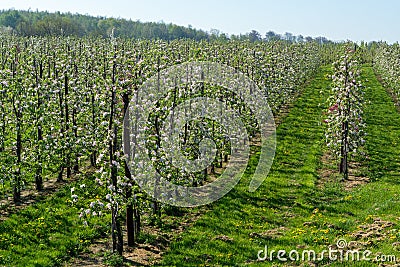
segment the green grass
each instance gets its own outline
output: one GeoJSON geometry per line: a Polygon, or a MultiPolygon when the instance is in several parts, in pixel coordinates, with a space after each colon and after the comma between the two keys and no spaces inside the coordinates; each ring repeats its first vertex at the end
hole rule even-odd
{"type": "MultiPolygon", "coordinates": [[[[165,266],[239,266],[243,265],[258,266],[278,264],[287,265],[276,260],[272,262],[257,262],[257,253],[267,245],[269,250],[284,249],[288,252],[293,249],[299,250],[310,249],[320,252],[332,245],[341,237],[349,241],[357,239],[350,234],[358,230],[358,226],[372,222],[378,217],[396,223],[400,213],[398,206],[400,199],[398,193],[400,188],[398,156],[396,152],[400,151],[400,133],[398,129],[400,118],[390,98],[376,79],[370,67],[365,67],[363,79],[367,78],[366,98],[370,101],[365,111],[365,118],[368,125],[368,135],[366,147],[369,157],[367,163],[368,173],[375,181],[349,192],[344,191],[340,183],[336,182],[327,183],[323,189],[319,189],[314,185],[319,177],[318,170],[323,167],[320,159],[325,149],[324,136],[323,113],[326,109],[326,99],[329,94],[330,81],[325,77],[331,70],[325,67],[306,88],[303,95],[297,100],[287,116],[277,130],[277,143],[276,156],[269,176],[260,188],[252,194],[247,191],[249,181],[257,163],[257,155],[253,156],[243,179],[229,194],[212,205],[209,212],[203,215],[195,224],[172,243],[161,264],[165,266]]],[[[390,226],[382,241],[377,242],[371,237],[372,244],[364,249],[387,254],[396,254],[400,259],[400,255],[392,247],[392,243],[399,240],[398,225],[390,226]]],[[[347,263],[333,262],[331,266],[374,266],[378,264],[364,261],[347,263]]],[[[289,262],[298,265],[302,262],[289,262]]],[[[325,260],[319,263],[329,263],[325,260]]]]}
{"type": "MultiPolygon", "coordinates": [[[[0,223],[0,266],[59,266],[71,256],[75,255],[80,252],[91,243],[92,240],[101,236],[108,230],[107,222],[109,218],[93,218],[88,220],[88,227],[84,226],[83,221],[78,218],[79,210],[80,207],[88,207],[87,201],[82,202],[75,206],[71,205],[71,197],[70,188],[74,186],[77,187],[76,192],[80,190],[79,185],[75,183],[66,186],[58,192],[44,200],[21,210],[0,223]]],[[[89,187],[97,188],[89,179],[80,182],[80,184],[85,183],[89,187]]],[[[96,194],[96,190],[91,193],[96,194]]]]}

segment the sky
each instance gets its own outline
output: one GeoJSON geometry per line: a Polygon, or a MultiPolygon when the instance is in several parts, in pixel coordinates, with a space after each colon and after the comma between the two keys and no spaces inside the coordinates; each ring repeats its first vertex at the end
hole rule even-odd
{"type": "Polygon", "coordinates": [[[263,37],[270,30],[282,34],[288,32],[298,35],[317,37],[322,36],[332,40],[373,41],[383,40],[392,43],[400,40],[400,1],[392,0],[302,0],[205,0],[198,1],[184,0],[113,0],[109,1],[101,0],[70,0],[66,1],[58,0],[0,0],[0,9],[7,9],[14,8],[20,10],[58,11],[130,19],[145,22],[157,22],[161,21],[186,26],[190,25],[194,28],[208,31],[216,29],[228,34],[244,34],[253,30],[259,31],[263,37]]]}

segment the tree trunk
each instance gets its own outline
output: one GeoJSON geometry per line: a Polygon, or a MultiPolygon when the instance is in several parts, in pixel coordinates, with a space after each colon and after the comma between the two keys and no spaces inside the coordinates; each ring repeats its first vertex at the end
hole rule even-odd
{"type": "MultiPolygon", "coordinates": [[[[60,133],[64,136],[61,138],[65,138],[64,121],[64,116],[63,97],[62,90],[60,90],[59,95],[59,99],[60,117],[61,118],[60,133]]],[[[63,182],[64,163],[64,156],[65,152],[63,149],[61,152],[61,163],[59,167],[60,170],[59,171],[57,179],[57,182],[63,182]]],[[[58,77],[57,71],[56,73],[56,77],[58,77]]]]}
{"type": "Polygon", "coordinates": [[[19,204],[21,200],[21,164],[22,144],[21,121],[22,113],[21,115],[19,111],[17,111],[17,123],[16,128],[17,132],[16,145],[17,165],[17,169],[15,173],[15,178],[13,190],[13,200],[15,204],[19,204]]]}
{"type": "MultiPolygon", "coordinates": [[[[41,147],[41,143],[43,140],[43,136],[42,127],[40,122],[38,122],[37,129],[37,164],[35,178],[36,190],[39,191],[43,190],[43,186],[42,169],[42,162],[41,147]]],[[[37,103],[38,109],[40,109],[41,103],[40,94],[38,89],[38,98],[37,103]]]]}
{"type": "Polygon", "coordinates": [[[119,216],[119,212],[118,207],[113,207],[112,210],[112,235],[113,253],[117,252],[118,254],[122,256],[123,252],[123,240],[122,233],[121,224],[119,216]]]}
{"type": "MultiPolygon", "coordinates": [[[[116,164],[117,159],[116,155],[118,144],[118,130],[117,126],[114,121],[116,114],[115,108],[116,102],[116,88],[114,87],[116,74],[116,65],[114,62],[113,66],[112,79],[113,85],[111,95],[111,102],[110,113],[109,128],[108,126],[109,133],[113,132],[113,136],[109,138],[109,163],[111,167],[111,182],[114,188],[114,192],[118,192],[118,182],[117,178],[118,174],[118,170],[116,164]]],[[[113,252],[118,252],[119,256],[123,254],[123,238],[120,219],[118,203],[113,205],[112,212],[112,232],[113,252]]]]}
{"type": "MultiPolygon", "coordinates": [[[[5,113],[6,115],[4,107],[1,105],[0,104],[1,110],[2,125],[1,129],[0,144],[0,152],[3,152],[5,149],[5,132],[6,128],[5,113]]],[[[3,96],[3,99],[5,99],[5,96],[3,96]]]]}
{"type": "MultiPolygon", "coordinates": [[[[133,247],[135,243],[135,235],[134,214],[134,210],[132,200],[132,187],[128,186],[126,189],[126,198],[128,202],[126,209],[126,220],[127,236],[127,240],[128,246],[133,247]]],[[[123,96],[124,107],[123,112],[125,116],[125,120],[123,132],[124,138],[124,153],[129,155],[131,150],[130,141],[130,128],[129,109],[128,111],[129,103],[129,94],[127,91],[123,96]]],[[[131,172],[130,172],[128,163],[125,159],[124,169],[125,175],[130,182],[133,182],[131,172]]]]}
{"type": "MultiPolygon", "coordinates": [[[[92,92],[91,98],[92,122],[92,127],[96,127],[96,120],[95,103],[95,96],[94,92],[92,92]]],[[[94,147],[90,156],[91,165],[92,167],[96,167],[97,152],[95,148],[96,147],[94,147]]]]}
{"type": "MultiPolygon", "coordinates": [[[[75,141],[79,140],[78,139],[78,128],[76,118],[77,114],[76,108],[74,108],[72,112],[73,129],[75,141]]],[[[73,168],[74,173],[79,173],[79,153],[76,153],[75,156],[75,162],[73,168]]]]}
{"type": "MultiPolygon", "coordinates": [[[[342,137],[341,152],[341,156],[340,167],[339,172],[343,174],[343,180],[347,180],[348,178],[348,154],[349,146],[348,137],[349,131],[348,122],[346,119],[346,121],[342,123],[342,137]]],[[[346,97],[347,103],[347,107],[345,111],[345,116],[347,119],[350,115],[350,94],[351,93],[347,92],[346,97]]],[[[348,66],[346,62],[345,75],[346,75],[344,88],[346,88],[348,83],[348,66]]]]}
{"type": "Polygon", "coordinates": [[[63,179],[64,167],[62,164],[60,167],[60,170],[57,177],[57,182],[62,182],[64,181],[63,179]]]}
{"type": "Polygon", "coordinates": [[[15,174],[15,178],[13,190],[13,200],[15,204],[19,204],[21,200],[21,169],[20,171],[21,166],[21,162],[22,144],[22,139],[20,125],[20,120],[18,117],[17,128],[17,138],[16,142],[17,142],[16,146],[17,162],[17,169],[15,174]]]}
{"type": "MultiPolygon", "coordinates": [[[[126,213],[126,220],[127,236],[127,240],[128,246],[133,247],[135,243],[135,226],[134,213],[134,209],[133,205],[131,201],[130,200],[128,206],[127,204],[126,213]]],[[[132,189],[130,186],[129,188],[127,188],[126,196],[129,201],[132,197],[132,189]]]]}
{"type": "MultiPolygon", "coordinates": [[[[66,129],[64,137],[67,141],[68,140],[69,130],[69,110],[68,99],[69,91],[68,76],[66,72],[65,77],[65,127],[66,125],[65,131],[66,129]]],[[[71,161],[70,157],[71,151],[71,145],[69,141],[66,149],[65,160],[65,162],[67,170],[67,178],[68,180],[71,176],[71,161]]]]}
{"type": "Polygon", "coordinates": [[[16,119],[16,157],[17,155],[16,166],[17,168],[15,172],[15,175],[13,187],[13,200],[16,205],[20,204],[21,198],[21,165],[22,143],[22,131],[21,127],[22,123],[22,112],[20,106],[18,104],[18,107],[15,106],[16,102],[14,97],[12,101],[13,105],[14,112],[16,119]]]}

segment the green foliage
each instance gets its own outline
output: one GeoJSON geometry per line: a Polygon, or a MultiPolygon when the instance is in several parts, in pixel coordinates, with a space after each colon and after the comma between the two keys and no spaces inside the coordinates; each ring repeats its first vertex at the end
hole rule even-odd
{"type": "Polygon", "coordinates": [[[22,20],[21,16],[19,12],[15,10],[12,10],[8,12],[1,15],[0,18],[0,24],[6,27],[16,28],[17,26],[22,20]]]}
{"type": "Polygon", "coordinates": [[[103,259],[103,263],[108,266],[119,267],[119,266],[123,266],[124,258],[121,256],[115,253],[106,252],[104,255],[103,259]]]}
{"type": "Polygon", "coordinates": [[[157,39],[170,40],[187,38],[195,40],[204,40],[212,38],[209,34],[201,30],[197,30],[190,27],[185,27],[172,24],[145,22],[103,17],[95,17],[77,14],[55,12],[57,13],[8,10],[0,11],[0,26],[9,27],[16,33],[23,36],[76,36],[109,37],[114,28],[116,36],[121,37],[144,39],[157,39]]]}
{"type": "Polygon", "coordinates": [[[176,25],[171,23],[167,24],[162,22],[145,22],[135,21],[118,18],[94,17],[88,15],[54,12],[56,13],[8,10],[4,10],[0,12],[0,32],[13,33],[23,36],[51,36],[108,37],[114,32],[115,36],[128,38],[143,39],[159,39],[163,40],[190,39],[198,41],[203,40],[217,40],[222,41],[235,40],[255,42],[268,41],[274,42],[281,40],[290,43],[294,43],[315,42],[319,44],[333,44],[333,42],[324,37],[319,37],[313,38],[308,36],[304,38],[302,35],[296,36],[290,33],[286,33],[282,35],[270,31],[265,34],[265,38],[258,32],[252,29],[249,33],[229,36],[213,28],[210,32],[195,29],[190,25],[187,27],[176,25]]]}

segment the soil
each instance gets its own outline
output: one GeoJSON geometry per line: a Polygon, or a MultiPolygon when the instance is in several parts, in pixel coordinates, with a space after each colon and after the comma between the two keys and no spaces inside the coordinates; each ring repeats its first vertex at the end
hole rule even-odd
{"type": "MultiPolygon", "coordinates": [[[[321,158],[322,166],[325,166],[319,170],[319,179],[316,184],[318,188],[323,188],[327,183],[337,181],[338,179],[338,170],[326,167],[330,165],[334,162],[333,156],[329,152],[325,152],[321,158]]],[[[369,178],[364,176],[360,174],[360,171],[363,167],[361,163],[352,161],[349,164],[349,172],[348,179],[341,181],[341,183],[346,191],[350,191],[356,187],[364,185],[369,182],[369,178]]]]}
{"type": "MultiPolygon", "coordinates": [[[[178,237],[183,232],[197,221],[200,216],[206,212],[206,208],[201,208],[197,213],[189,213],[180,218],[179,224],[175,224],[172,231],[161,230],[160,227],[156,226],[144,225],[142,231],[144,233],[150,234],[157,237],[153,240],[145,243],[138,243],[133,247],[128,247],[126,242],[124,244],[124,266],[152,266],[160,262],[163,254],[168,249],[168,244],[178,237]]],[[[90,245],[86,251],[75,258],[73,258],[67,263],[65,263],[64,267],[78,267],[82,266],[89,267],[102,267],[107,265],[103,264],[105,260],[104,256],[111,251],[112,246],[110,238],[106,237],[107,238],[100,239],[90,245]]],[[[124,241],[126,241],[126,232],[124,230],[124,241]]]]}

